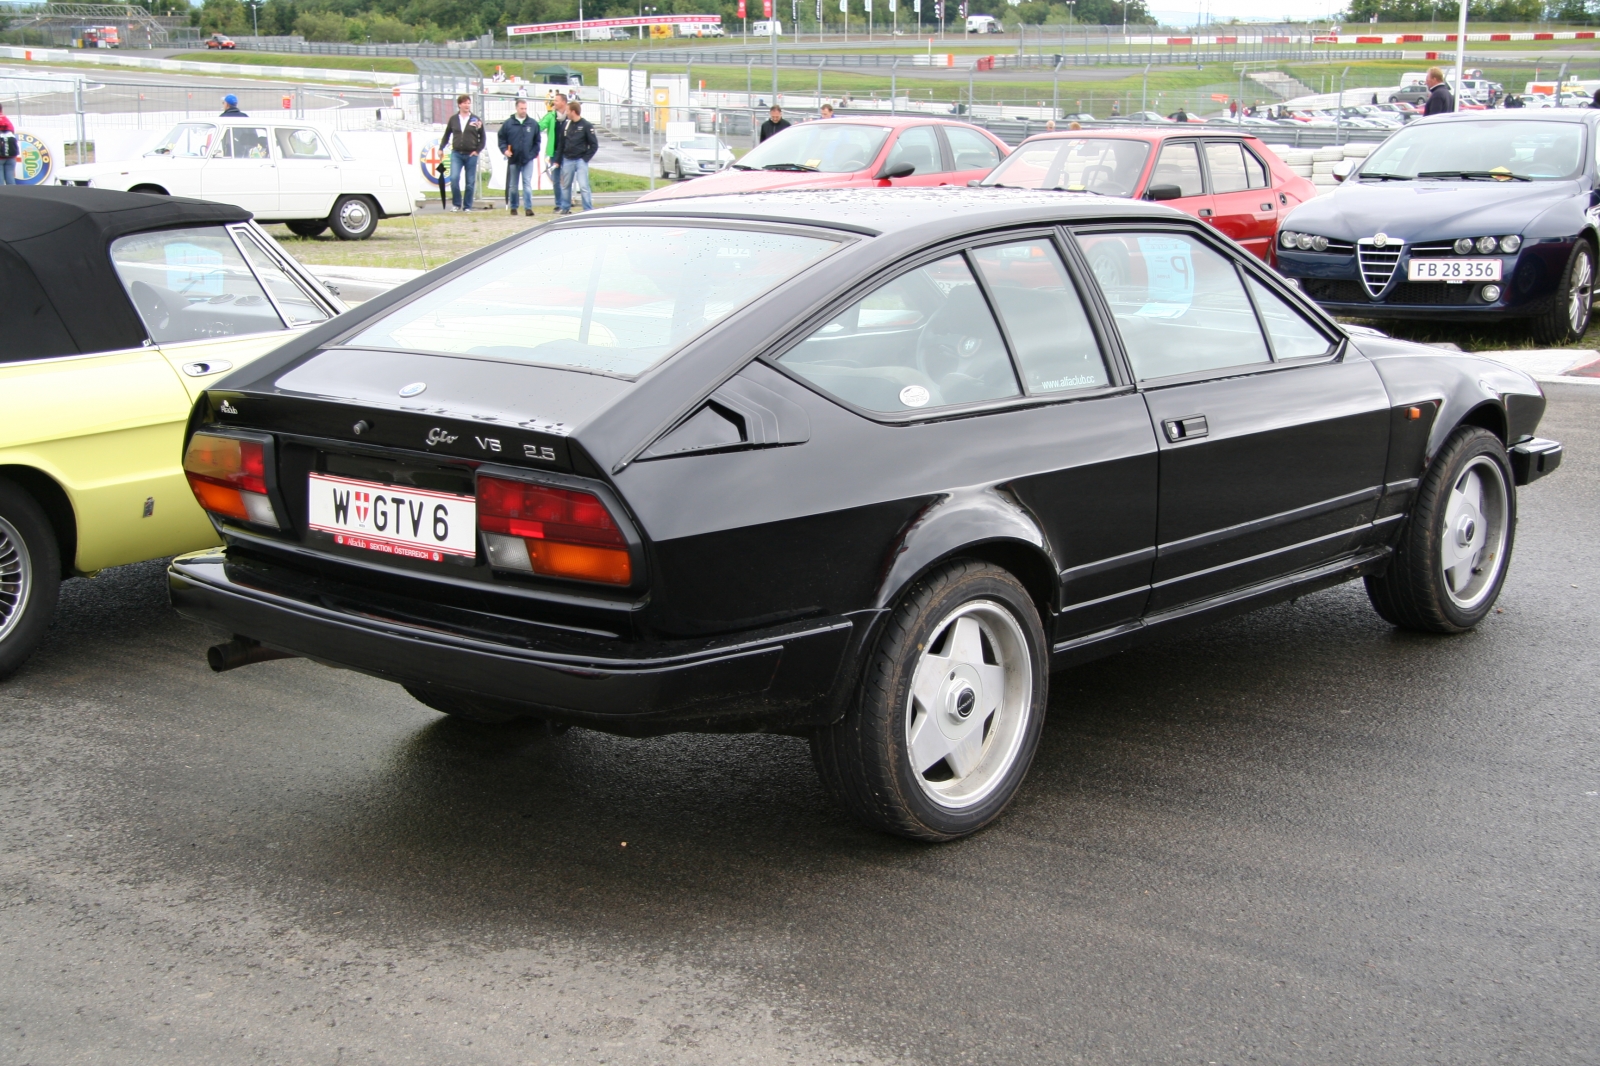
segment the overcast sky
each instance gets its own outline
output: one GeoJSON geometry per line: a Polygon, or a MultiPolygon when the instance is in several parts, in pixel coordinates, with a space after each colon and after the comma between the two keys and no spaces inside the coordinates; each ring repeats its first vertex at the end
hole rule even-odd
{"type": "Polygon", "coordinates": [[[1291,18],[1299,20],[1312,19],[1326,19],[1329,15],[1343,10],[1348,5],[1340,0],[1211,0],[1208,7],[1203,0],[1197,0],[1188,7],[1172,0],[1156,0],[1149,5],[1153,13],[1164,22],[1171,24],[1194,24],[1199,14],[1204,11],[1214,20],[1224,20],[1230,18],[1276,20],[1291,18]]]}

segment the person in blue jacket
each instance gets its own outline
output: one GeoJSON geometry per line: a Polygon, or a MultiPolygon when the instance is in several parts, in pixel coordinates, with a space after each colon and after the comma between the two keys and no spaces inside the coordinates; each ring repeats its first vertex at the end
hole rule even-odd
{"type": "Polygon", "coordinates": [[[524,97],[516,100],[515,113],[501,124],[498,135],[498,145],[507,162],[506,184],[508,208],[515,216],[520,188],[524,215],[531,217],[533,213],[533,189],[540,160],[540,125],[528,112],[528,102],[524,97]]]}

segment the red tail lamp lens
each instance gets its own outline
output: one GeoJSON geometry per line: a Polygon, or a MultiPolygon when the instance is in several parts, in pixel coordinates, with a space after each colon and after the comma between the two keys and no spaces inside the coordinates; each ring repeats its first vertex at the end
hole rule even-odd
{"type": "Polygon", "coordinates": [[[625,585],[632,581],[631,559],[624,535],[602,501],[595,494],[481,475],[478,480],[478,521],[488,543],[492,562],[498,566],[528,570],[543,575],[625,585]]]}
{"type": "Polygon", "coordinates": [[[261,442],[197,432],[189,442],[184,459],[184,471],[201,507],[210,512],[248,522],[277,527],[278,521],[267,494],[265,448],[261,442]]]}

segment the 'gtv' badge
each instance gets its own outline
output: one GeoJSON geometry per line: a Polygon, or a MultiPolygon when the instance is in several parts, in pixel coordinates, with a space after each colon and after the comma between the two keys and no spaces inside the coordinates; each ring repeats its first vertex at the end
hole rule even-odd
{"type": "Polygon", "coordinates": [[[439,427],[433,427],[428,433],[426,437],[426,443],[431,446],[443,443],[450,443],[458,439],[457,435],[451,434],[439,427]]]}

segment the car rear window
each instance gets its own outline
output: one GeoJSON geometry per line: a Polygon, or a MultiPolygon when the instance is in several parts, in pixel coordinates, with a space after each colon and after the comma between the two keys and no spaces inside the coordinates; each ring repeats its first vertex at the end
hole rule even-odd
{"type": "Polygon", "coordinates": [[[632,377],[649,369],[694,337],[834,250],[839,242],[827,237],[731,228],[619,225],[580,227],[549,232],[488,259],[436,289],[376,319],[347,343],[352,345],[494,358],[632,377]]]}
{"type": "Polygon", "coordinates": [[[1125,197],[1133,196],[1150,151],[1149,142],[1122,138],[1085,137],[1068,139],[1056,138],[1028,142],[1021,146],[984,180],[984,184],[1033,189],[1059,189],[1125,197]]]}

